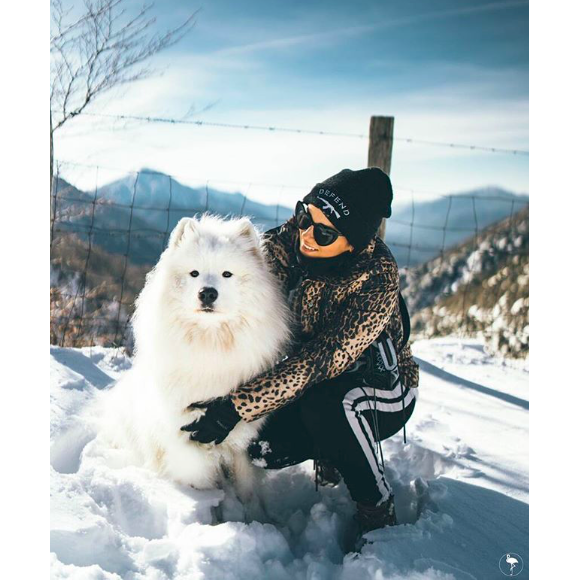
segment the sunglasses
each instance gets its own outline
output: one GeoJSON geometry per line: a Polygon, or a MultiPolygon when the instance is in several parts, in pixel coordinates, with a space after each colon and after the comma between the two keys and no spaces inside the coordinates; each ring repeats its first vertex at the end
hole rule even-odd
{"type": "Polygon", "coordinates": [[[314,225],[313,234],[316,243],[320,246],[328,246],[335,242],[342,234],[336,230],[320,223],[314,222],[311,215],[306,206],[301,200],[296,204],[295,213],[295,217],[298,228],[305,231],[314,225]]]}

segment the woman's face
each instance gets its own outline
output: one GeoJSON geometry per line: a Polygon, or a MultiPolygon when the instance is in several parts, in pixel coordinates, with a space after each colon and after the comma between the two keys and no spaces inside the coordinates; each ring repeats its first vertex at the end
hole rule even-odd
{"type": "MultiPolygon", "coordinates": [[[[327,246],[319,246],[316,242],[313,235],[313,226],[305,230],[299,230],[300,234],[300,252],[305,256],[316,258],[329,258],[337,256],[347,251],[352,252],[354,249],[344,236],[340,236],[331,244],[327,246]]],[[[309,203],[307,207],[314,222],[323,224],[334,229],[336,229],[332,223],[319,208],[309,203]]]]}

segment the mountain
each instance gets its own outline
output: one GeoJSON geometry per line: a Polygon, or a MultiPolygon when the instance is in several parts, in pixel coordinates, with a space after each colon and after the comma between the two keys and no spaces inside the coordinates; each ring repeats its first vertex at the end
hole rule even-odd
{"type": "Polygon", "coordinates": [[[417,265],[438,255],[444,250],[470,237],[476,232],[497,221],[516,213],[528,203],[528,195],[517,195],[497,187],[488,187],[447,196],[431,201],[408,204],[398,208],[395,200],[392,217],[387,221],[385,239],[393,253],[400,267],[417,265]],[[409,255],[409,245],[414,246],[409,255]]]}
{"type": "MultiPolygon", "coordinates": [[[[97,195],[80,190],[62,179],[56,181],[56,198],[52,199],[51,288],[51,342],[69,346],[125,344],[125,323],[132,311],[134,299],[142,287],[146,273],[158,259],[174,226],[181,217],[207,210],[226,215],[249,215],[262,230],[286,221],[292,211],[288,208],[262,204],[245,199],[243,195],[187,187],[163,174],[143,170],[137,180],[128,177],[100,188],[97,195]]],[[[478,198],[487,193],[489,198],[473,200],[458,196],[397,208],[387,225],[386,240],[400,267],[402,284],[407,286],[406,294],[413,317],[414,336],[435,336],[456,332],[483,333],[496,342],[497,350],[511,356],[519,356],[527,352],[524,317],[527,313],[527,285],[514,293],[499,292],[500,286],[511,283],[511,276],[528,276],[519,266],[508,261],[516,241],[507,225],[510,213],[528,199],[497,189],[488,189],[469,193],[478,198]],[[413,246],[430,247],[428,251],[413,250],[409,260],[408,244],[414,210],[413,246]],[[498,246],[499,234],[490,236],[496,227],[504,231],[505,247],[498,246]],[[472,236],[474,202],[476,211],[478,236],[472,236]],[[487,286],[482,292],[483,272],[490,279],[485,283],[494,285],[492,293],[487,286]],[[501,222],[497,226],[483,226],[495,217],[501,222]],[[490,325],[505,323],[506,328],[492,331],[490,325]],[[447,225],[443,246],[441,226],[447,225]],[[522,309],[512,315],[506,308],[522,309]]],[[[517,212],[511,222],[521,224],[517,212]]],[[[527,229],[525,247],[527,253],[527,229]]]]}
{"type": "MultiPolygon", "coordinates": [[[[128,254],[131,263],[154,265],[165,246],[170,232],[181,218],[205,211],[231,216],[246,215],[261,229],[269,229],[286,221],[293,211],[288,207],[264,204],[248,199],[240,193],[227,193],[211,188],[191,188],[164,174],[145,168],[137,176],[128,176],[100,188],[96,194],[83,192],[61,179],[57,180],[56,219],[58,230],[76,232],[80,238],[88,241],[88,231],[92,232],[93,243],[115,254],[128,254]],[[127,233],[130,227],[131,233],[130,240],[127,233]]],[[[519,209],[527,200],[527,196],[518,196],[498,188],[487,188],[431,201],[398,207],[395,202],[393,217],[387,221],[386,240],[400,266],[416,265],[438,255],[443,246],[449,247],[471,236],[476,228],[481,229],[519,209]],[[409,255],[408,245],[411,239],[414,248],[409,255]],[[467,196],[482,198],[474,200],[467,196]]]]}
{"type": "Polygon", "coordinates": [[[102,187],[98,191],[96,196],[79,190],[60,178],[56,184],[56,220],[59,231],[76,232],[81,239],[87,239],[90,230],[93,243],[114,254],[128,254],[131,263],[154,265],[165,246],[170,233],[180,219],[207,211],[226,216],[248,216],[260,229],[269,229],[289,218],[293,210],[282,206],[262,204],[249,199],[240,193],[231,194],[210,188],[190,188],[163,174],[145,169],[136,176],[129,176],[102,187]]]}
{"type": "Polygon", "coordinates": [[[128,318],[132,314],[134,301],[143,286],[146,274],[151,268],[147,265],[137,265],[126,262],[124,256],[108,252],[99,246],[93,245],[89,254],[85,243],[76,233],[62,233],[55,237],[51,248],[50,335],[50,344],[64,344],[74,346],[127,344],[130,334],[127,327],[128,318]]]}
{"type": "Polygon", "coordinates": [[[128,253],[130,263],[154,265],[163,249],[166,239],[162,231],[155,230],[146,219],[144,215],[138,215],[136,211],[132,212],[129,204],[117,204],[113,201],[102,196],[100,190],[97,195],[82,191],[62,179],[57,179],[55,185],[55,196],[52,200],[51,212],[53,220],[52,229],[55,239],[72,233],[89,248],[89,237],[91,247],[98,247],[109,253],[123,256],[128,253]],[[128,233],[130,226],[131,232],[130,240],[128,233]]]}
{"type": "Polygon", "coordinates": [[[412,318],[413,336],[425,338],[449,335],[473,336],[485,338],[490,351],[504,356],[520,358],[528,356],[529,343],[529,208],[525,207],[513,216],[486,228],[482,232],[446,251],[438,257],[405,272],[401,272],[401,284],[412,318]]]}

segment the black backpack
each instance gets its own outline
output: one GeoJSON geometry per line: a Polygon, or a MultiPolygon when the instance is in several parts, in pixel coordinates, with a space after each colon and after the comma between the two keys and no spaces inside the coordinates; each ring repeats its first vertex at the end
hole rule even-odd
{"type": "Polygon", "coordinates": [[[401,349],[406,345],[409,339],[410,335],[411,328],[410,319],[409,313],[404,299],[401,292],[399,290],[399,304],[401,315],[403,327],[403,343],[401,349]]]}
{"type": "MultiPolygon", "coordinates": [[[[404,298],[399,290],[399,306],[401,314],[403,330],[403,342],[401,347],[397,352],[392,341],[385,331],[382,331],[378,338],[369,346],[365,352],[346,372],[353,373],[364,379],[368,385],[378,388],[384,388],[386,376],[389,374],[386,367],[394,366],[398,361],[392,360],[393,354],[390,347],[386,343],[391,341],[391,346],[397,359],[401,351],[408,342],[410,335],[410,316],[404,298]],[[378,353],[380,349],[379,343],[382,343],[382,355],[378,353]]],[[[389,388],[393,386],[389,384],[389,388]]]]}

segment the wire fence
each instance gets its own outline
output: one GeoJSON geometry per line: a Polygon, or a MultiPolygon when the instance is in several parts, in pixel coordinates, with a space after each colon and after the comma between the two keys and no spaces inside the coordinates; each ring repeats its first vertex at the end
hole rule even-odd
{"type": "MultiPolygon", "coordinates": [[[[302,198],[310,189],[299,185],[259,184],[270,191],[271,203],[259,203],[248,194],[254,184],[238,183],[243,193],[225,193],[216,187],[218,183],[206,178],[202,187],[187,187],[173,176],[147,170],[139,171],[107,185],[99,185],[103,167],[85,164],[85,169],[95,172],[95,188],[90,192],[77,189],[63,178],[63,171],[75,164],[61,161],[56,164],[54,187],[51,196],[51,343],[66,346],[98,345],[119,347],[131,345],[130,322],[134,302],[143,285],[146,274],[153,266],[166,246],[171,232],[181,217],[209,212],[231,216],[248,216],[262,231],[278,226],[289,218],[295,201],[302,198]],[[280,202],[282,190],[286,193],[284,203],[280,202]]],[[[500,195],[438,194],[438,200],[416,203],[415,196],[436,194],[399,187],[396,191],[407,191],[411,203],[393,208],[393,218],[388,220],[385,240],[400,266],[402,287],[411,309],[422,314],[414,322],[415,334],[428,336],[447,331],[438,319],[436,306],[443,299],[455,299],[448,306],[445,321],[454,320],[458,325],[472,319],[476,329],[481,309],[491,310],[512,290],[509,278],[490,285],[489,278],[515,261],[527,259],[527,198],[500,195]],[[486,284],[484,305],[476,289],[478,284],[486,284]]],[[[516,288],[512,295],[522,294],[516,288]]]]}
{"type": "MultiPolygon", "coordinates": [[[[84,112],[81,116],[94,117],[114,120],[177,125],[187,125],[236,129],[259,131],[276,132],[351,138],[362,139],[368,139],[369,134],[357,133],[335,132],[329,131],[262,125],[217,122],[161,117],[120,114],[88,113],[84,112]]],[[[492,153],[529,156],[529,152],[525,150],[486,146],[473,144],[446,142],[406,137],[392,137],[393,141],[409,144],[451,148],[492,153]]]]}

